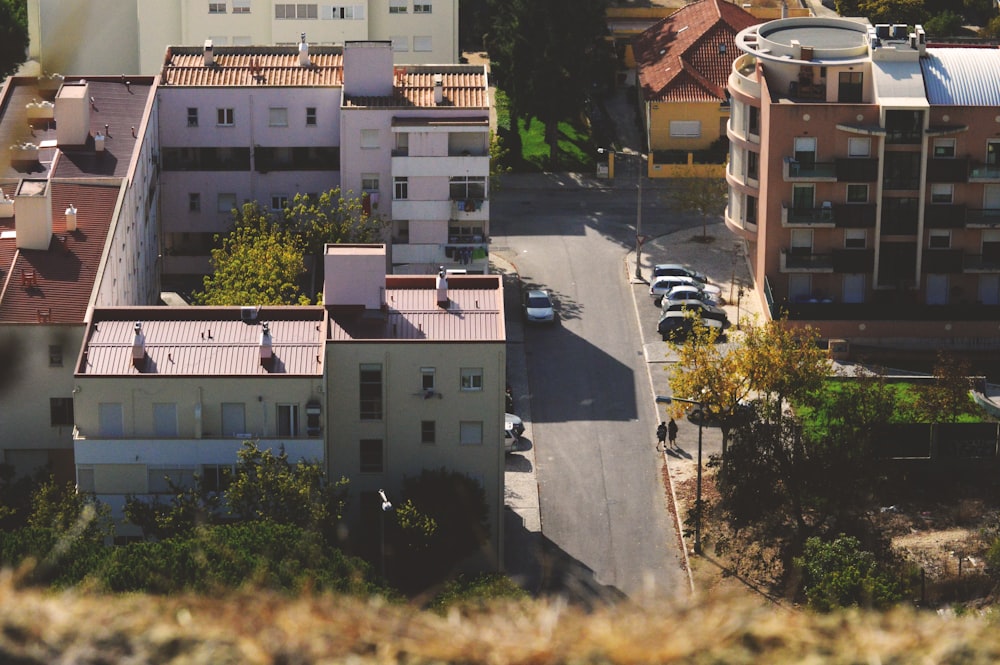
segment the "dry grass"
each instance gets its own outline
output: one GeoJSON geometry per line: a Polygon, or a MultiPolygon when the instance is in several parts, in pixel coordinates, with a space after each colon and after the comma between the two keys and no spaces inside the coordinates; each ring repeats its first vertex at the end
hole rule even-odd
{"type": "Polygon", "coordinates": [[[901,610],[882,615],[854,612],[825,616],[783,610],[727,596],[711,595],[687,606],[648,611],[624,604],[590,613],[551,600],[498,605],[488,611],[454,612],[444,617],[402,606],[325,596],[288,599],[269,594],[242,594],[226,598],[180,597],[111,597],[17,591],[8,580],[0,584],[0,662],[24,665],[63,663],[157,663],[265,665],[339,663],[463,663],[467,664],[634,663],[961,663],[968,665],[995,663],[1000,659],[1000,639],[991,621],[969,617],[946,619],[932,613],[901,610]]]}

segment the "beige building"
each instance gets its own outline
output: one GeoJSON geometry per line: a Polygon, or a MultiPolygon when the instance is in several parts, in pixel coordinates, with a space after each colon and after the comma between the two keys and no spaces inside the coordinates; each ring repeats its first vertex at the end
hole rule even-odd
{"type": "Polygon", "coordinates": [[[80,74],[155,74],[162,66],[165,49],[172,44],[200,44],[211,39],[216,46],[295,45],[304,33],[311,45],[343,44],[348,41],[384,40],[392,42],[394,62],[411,64],[458,63],[458,0],[355,0],[337,4],[276,2],[272,0],[223,0],[217,3],[206,0],[28,0],[30,73],[53,72],[80,74]]]}

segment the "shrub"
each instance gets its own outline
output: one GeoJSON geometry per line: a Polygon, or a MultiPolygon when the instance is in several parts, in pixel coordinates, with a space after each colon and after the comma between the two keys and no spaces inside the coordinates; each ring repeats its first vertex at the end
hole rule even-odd
{"type": "Polygon", "coordinates": [[[856,538],[842,534],[830,542],[817,537],[811,537],[806,542],[803,555],[795,559],[795,565],[802,569],[803,589],[810,607],[823,612],[828,612],[840,607],[857,606],[880,609],[890,606],[903,598],[904,585],[898,576],[880,566],[874,554],[862,549],[856,538]]]}

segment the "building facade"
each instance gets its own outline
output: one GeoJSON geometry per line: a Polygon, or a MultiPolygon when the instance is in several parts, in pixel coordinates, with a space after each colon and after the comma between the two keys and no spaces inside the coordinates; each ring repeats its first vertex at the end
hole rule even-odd
{"type": "Polygon", "coordinates": [[[390,40],[395,63],[458,63],[458,0],[358,0],[337,4],[276,2],[272,0],[224,0],[216,3],[205,0],[28,0],[29,58],[38,71],[80,74],[155,74],[162,67],[165,48],[172,44],[200,44],[209,39],[218,46],[296,45],[304,32],[312,45],[342,45],[348,41],[390,40]]]}
{"type": "Polygon", "coordinates": [[[743,30],[736,39],[742,54],[733,64],[729,82],[733,110],[728,130],[731,146],[727,180],[731,189],[725,222],[747,241],[749,263],[765,310],[774,318],[787,314],[792,323],[816,325],[826,337],[885,347],[988,349],[1000,344],[996,323],[1000,315],[1000,262],[996,257],[1000,196],[996,132],[1000,94],[981,83],[1000,76],[1000,53],[994,49],[928,48],[921,26],[877,25],[847,19],[807,18],[778,20],[743,30]]]}

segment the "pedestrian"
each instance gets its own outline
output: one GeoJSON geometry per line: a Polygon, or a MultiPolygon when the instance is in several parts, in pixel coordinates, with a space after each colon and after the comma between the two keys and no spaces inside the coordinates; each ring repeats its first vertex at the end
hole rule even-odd
{"type": "Polygon", "coordinates": [[[671,418],[667,427],[669,443],[671,449],[677,449],[676,439],[678,427],[673,418],[671,418]]]}
{"type": "Polygon", "coordinates": [[[665,446],[665,442],[667,435],[667,425],[665,422],[661,422],[657,428],[656,432],[657,438],[657,452],[666,447],[665,446]]]}

